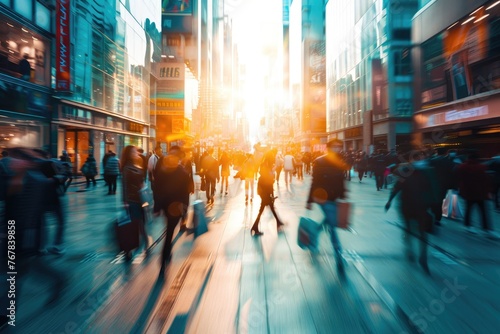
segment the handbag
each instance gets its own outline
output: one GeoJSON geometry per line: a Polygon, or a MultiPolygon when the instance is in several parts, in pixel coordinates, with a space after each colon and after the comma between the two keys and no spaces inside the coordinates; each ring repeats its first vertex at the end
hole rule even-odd
{"type": "Polygon", "coordinates": [[[120,250],[127,252],[139,247],[139,226],[137,221],[130,218],[130,214],[128,213],[119,217],[113,222],[115,231],[116,240],[120,250]]]}
{"type": "Polygon", "coordinates": [[[303,249],[308,249],[314,252],[318,252],[319,240],[319,235],[323,226],[310,218],[302,216],[299,222],[297,240],[299,246],[303,249]]]}
{"type": "Polygon", "coordinates": [[[342,200],[338,200],[337,203],[337,227],[343,229],[349,229],[350,221],[350,216],[352,207],[352,203],[342,200]]]}

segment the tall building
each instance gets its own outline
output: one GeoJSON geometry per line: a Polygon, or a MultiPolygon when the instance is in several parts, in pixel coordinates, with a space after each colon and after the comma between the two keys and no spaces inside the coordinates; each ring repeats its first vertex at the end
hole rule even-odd
{"type": "Polygon", "coordinates": [[[418,9],[419,1],[415,0],[386,1],[381,0],[329,0],[326,5],[326,40],[327,123],[326,127],[329,138],[338,138],[344,141],[346,149],[369,151],[376,149],[403,149],[411,142],[412,120],[412,77],[410,56],[411,52],[411,19],[418,9]]]}
{"type": "Polygon", "coordinates": [[[458,0],[436,0],[421,9],[414,17],[412,38],[414,45],[412,56],[415,73],[415,144],[428,146],[461,149],[479,149],[486,158],[500,153],[500,81],[500,1],[458,0]]]}
{"type": "Polygon", "coordinates": [[[290,25],[288,30],[284,28],[285,38],[288,31],[289,50],[285,55],[284,62],[289,61],[289,88],[288,93],[290,97],[292,128],[290,133],[302,151],[317,150],[326,143],[326,99],[325,92],[326,88],[325,65],[325,8],[323,1],[305,0],[292,0],[289,13],[290,25]]]}
{"type": "Polygon", "coordinates": [[[11,145],[47,148],[56,157],[65,149],[73,160],[74,172],[78,171],[88,155],[93,155],[99,162],[108,149],[119,153],[125,145],[132,144],[149,150],[150,126],[151,63],[160,59],[160,33],[161,6],[157,1],[149,0],[142,2],[99,0],[88,1],[82,0],[40,1],[28,0],[24,1],[2,1],[2,19],[1,48],[4,59],[1,63],[3,92],[2,119],[13,119],[12,128],[21,129],[13,133],[11,145]],[[31,67],[30,75],[20,74],[16,64],[25,54],[31,67]]]}

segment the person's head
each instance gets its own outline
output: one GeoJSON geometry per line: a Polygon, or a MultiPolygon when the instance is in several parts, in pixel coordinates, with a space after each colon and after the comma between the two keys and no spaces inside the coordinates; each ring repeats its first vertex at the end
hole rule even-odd
{"type": "Polygon", "coordinates": [[[343,147],[343,142],[340,140],[335,138],[327,142],[327,147],[328,151],[332,152],[339,153],[342,151],[343,147]]]}
{"type": "Polygon", "coordinates": [[[24,53],[23,57],[24,59],[28,59],[29,58],[29,54],[28,53],[24,53]]]}
{"type": "Polygon", "coordinates": [[[136,147],[132,145],[128,145],[123,149],[120,161],[121,166],[124,166],[128,164],[133,164],[137,156],[139,159],[137,149],[136,147]]]}
{"type": "Polygon", "coordinates": [[[141,148],[137,148],[137,152],[142,155],[144,152],[145,151],[141,148]]]}
{"type": "Polygon", "coordinates": [[[162,148],[160,147],[162,146],[157,146],[154,151],[155,154],[159,156],[161,156],[163,152],[162,148]]]}
{"type": "Polygon", "coordinates": [[[3,158],[7,157],[9,154],[7,150],[3,150],[1,154],[3,158]]]}
{"type": "Polygon", "coordinates": [[[213,147],[209,147],[207,150],[207,152],[210,156],[211,155],[215,152],[214,151],[213,147]]]}

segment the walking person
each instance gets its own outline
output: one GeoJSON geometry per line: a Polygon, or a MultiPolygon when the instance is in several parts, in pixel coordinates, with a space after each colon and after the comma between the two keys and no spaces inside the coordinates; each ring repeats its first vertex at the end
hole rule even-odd
{"type": "MultiPolygon", "coordinates": [[[[128,145],[123,149],[120,161],[122,176],[122,189],[123,201],[128,212],[131,220],[137,222],[140,234],[146,255],[149,255],[149,237],[146,230],[145,223],[145,213],[142,205],[141,190],[144,186],[144,176],[143,159],[140,157],[136,147],[131,145],[128,145]]],[[[133,257],[129,251],[126,255],[126,259],[129,260],[133,257]]]]}
{"type": "Polygon", "coordinates": [[[379,191],[383,188],[384,182],[384,174],[386,169],[386,165],[387,165],[385,157],[381,151],[379,151],[377,155],[374,157],[373,162],[373,172],[374,172],[377,191],[379,191]]]}
{"type": "Polygon", "coordinates": [[[88,156],[85,162],[82,166],[80,170],[85,177],[86,179],[86,188],[90,188],[90,182],[92,181],[94,187],[96,186],[96,182],[95,177],[98,174],[96,161],[94,157],[92,155],[88,156]]]}
{"type": "Polygon", "coordinates": [[[254,157],[251,153],[247,154],[247,158],[243,164],[240,173],[241,177],[245,182],[244,186],[245,190],[245,204],[248,204],[249,196],[250,194],[250,202],[253,202],[254,194],[254,188],[255,180],[254,175],[256,174],[254,157]]]}
{"type": "Polygon", "coordinates": [[[295,168],[295,161],[294,157],[291,153],[291,151],[287,151],[286,155],[284,157],[283,169],[284,169],[285,182],[287,186],[292,183],[292,178],[295,168]]]}
{"type": "Polygon", "coordinates": [[[230,173],[231,160],[229,156],[226,151],[223,151],[219,162],[221,170],[220,169],[221,181],[221,188],[220,193],[222,196],[223,190],[226,197],[228,194],[228,181],[230,173]],[[224,185],[225,187],[225,192],[224,189],[224,185]]]}
{"type": "Polygon", "coordinates": [[[336,231],[337,223],[337,200],[345,198],[346,191],[344,173],[349,167],[345,162],[340,154],[343,144],[341,140],[333,139],[327,143],[327,153],[314,161],[312,172],[312,181],[308,198],[307,200],[306,209],[312,210],[312,203],[317,203],[321,208],[324,213],[325,219],[322,223],[326,224],[331,237],[331,241],[335,252],[336,262],[339,269],[343,269],[342,252],[342,248],[336,231]]]}
{"type": "Polygon", "coordinates": [[[430,167],[425,155],[423,151],[414,151],[410,153],[410,163],[400,164],[395,172],[398,177],[385,206],[386,213],[391,205],[392,201],[399,192],[401,193],[400,202],[400,209],[405,225],[404,235],[406,250],[406,255],[409,261],[414,262],[414,257],[412,247],[412,239],[410,234],[412,234],[415,226],[418,227],[420,250],[419,263],[426,273],[430,273],[427,261],[427,234],[432,228],[432,218],[431,211],[437,197],[437,193],[433,184],[436,182],[436,178],[434,169],[430,167]]]}
{"type": "Polygon", "coordinates": [[[154,176],[154,170],[158,161],[163,155],[163,151],[161,147],[162,146],[157,146],[154,151],[152,155],[150,157],[148,161],[147,168],[148,177],[150,181],[153,192],[154,190],[153,186],[154,176]]]}
{"type": "Polygon", "coordinates": [[[68,151],[63,150],[61,155],[59,159],[62,163],[64,167],[64,175],[66,179],[64,183],[64,191],[65,193],[71,184],[73,179],[73,173],[72,168],[71,159],[67,152],[68,151]]]}
{"type": "Polygon", "coordinates": [[[108,187],[108,195],[112,195],[116,194],[117,180],[117,178],[120,173],[120,163],[114,152],[112,152],[106,163],[105,172],[105,178],[107,179],[108,187]]]}
{"type": "Polygon", "coordinates": [[[489,225],[487,208],[486,207],[486,202],[492,189],[489,176],[487,173],[487,166],[480,162],[478,152],[474,151],[468,155],[468,159],[457,167],[456,172],[458,183],[459,194],[465,199],[466,203],[464,224],[465,222],[465,227],[470,233],[477,234],[477,229],[470,224],[472,207],[476,206],[480,209],[482,226],[484,233],[491,237],[498,237],[497,233],[492,232],[489,225]]]}
{"type": "Polygon", "coordinates": [[[108,186],[108,182],[106,176],[104,172],[106,167],[107,160],[111,157],[112,153],[113,153],[112,150],[108,150],[108,151],[104,156],[102,160],[102,166],[103,176],[105,184],[105,186],[108,186]]]}
{"type": "Polygon", "coordinates": [[[366,172],[367,174],[368,163],[368,159],[365,153],[366,152],[361,152],[356,162],[356,166],[358,173],[359,182],[361,183],[365,174],[366,172]]]}
{"type": "Polygon", "coordinates": [[[208,147],[207,154],[203,159],[201,163],[201,168],[200,172],[202,173],[205,178],[206,186],[206,190],[207,204],[214,204],[214,198],[216,182],[219,182],[220,177],[219,172],[219,164],[217,160],[213,157],[214,149],[208,147]]]}
{"type": "Polygon", "coordinates": [[[178,146],[173,146],[170,150],[168,155],[160,158],[154,171],[154,210],[157,215],[162,211],[166,219],[166,235],[161,260],[160,276],[163,276],[166,266],[170,263],[173,233],[177,225],[185,212],[185,208],[188,204],[190,189],[190,183],[189,176],[186,172],[185,168],[179,163],[181,159],[181,153],[178,146]]]}
{"type": "Polygon", "coordinates": [[[275,162],[276,184],[277,183],[279,186],[279,181],[281,172],[283,168],[284,160],[284,158],[281,152],[279,150],[276,155],[275,162]]]}
{"type": "Polygon", "coordinates": [[[261,216],[265,207],[268,206],[276,220],[277,228],[278,232],[280,231],[284,224],[282,223],[277,214],[275,209],[274,204],[275,199],[273,185],[274,187],[274,165],[275,157],[270,150],[264,157],[262,163],[260,167],[260,176],[258,180],[258,184],[257,189],[258,194],[261,198],[261,202],[258,214],[255,220],[251,229],[251,235],[258,236],[263,234],[258,228],[261,216]]]}

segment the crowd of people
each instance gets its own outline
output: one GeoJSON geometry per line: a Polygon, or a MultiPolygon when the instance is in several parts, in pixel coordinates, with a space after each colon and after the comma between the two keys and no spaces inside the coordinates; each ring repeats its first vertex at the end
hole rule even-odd
{"type": "MultiPolygon", "coordinates": [[[[171,260],[173,232],[178,225],[185,230],[190,197],[195,191],[195,174],[202,180],[207,206],[214,205],[218,189],[220,196],[229,196],[231,171],[236,171],[234,177],[244,183],[245,203],[254,202],[255,190],[261,199],[258,214],[250,230],[252,237],[264,234],[259,227],[261,215],[268,206],[276,220],[277,231],[281,231],[284,224],[276,210],[274,189],[284,181],[286,187],[308,175],[312,178],[310,193],[305,202],[308,209],[317,202],[325,214],[325,223],[329,230],[338,265],[342,266],[342,247],[336,232],[336,201],[345,197],[345,181],[351,181],[352,172],[358,172],[359,183],[373,180],[377,191],[390,186],[391,190],[385,209],[389,210],[395,197],[400,194],[400,209],[408,234],[414,229],[419,236],[420,246],[419,264],[427,271],[427,233],[432,233],[435,227],[441,225],[442,204],[451,189],[465,200],[464,226],[471,233],[479,233],[477,229],[471,226],[471,213],[474,206],[480,209],[482,227],[485,234],[494,238],[499,238],[493,230],[485,201],[493,199],[496,209],[500,210],[498,195],[500,187],[500,155],[484,162],[474,150],[459,155],[456,151],[430,150],[414,150],[404,154],[378,151],[370,155],[360,152],[343,151],[343,142],[333,139],[327,146],[327,153],[315,152],[297,152],[290,149],[281,152],[276,149],[255,146],[253,153],[208,149],[198,156],[178,146],[172,146],[166,155],[160,146],[148,154],[138,147],[126,146],[119,155],[109,150],[102,160],[102,173],[109,195],[116,195],[118,177],[122,183],[121,200],[131,219],[138,222],[141,248],[148,256],[150,247],[144,207],[144,189],[151,189],[154,204],[153,215],[164,217],[166,234],[161,257],[161,274],[171,260]]],[[[52,159],[42,150],[17,148],[4,151],[0,160],[1,186],[1,200],[5,202],[4,219],[17,221],[17,236],[20,253],[29,256],[46,253],[64,254],[64,230],[66,218],[61,201],[73,180],[71,161],[65,150],[58,159],[52,159]],[[52,247],[43,236],[44,215],[52,211],[57,219],[57,231],[52,247]],[[35,196],[40,196],[44,201],[37,201],[35,196]],[[37,203],[27,208],[26,203],[37,203]]],[[[96,186],[96,178],[99,174],[98,163],[90,154],[79,170],[85,178],[86,187],[96,186]]],[[[409,260],[414,260],[409,237],[406,253],[409,260]]],[[[126,259],[130,260],[134,254],[126,252],[126,259]]]]}

